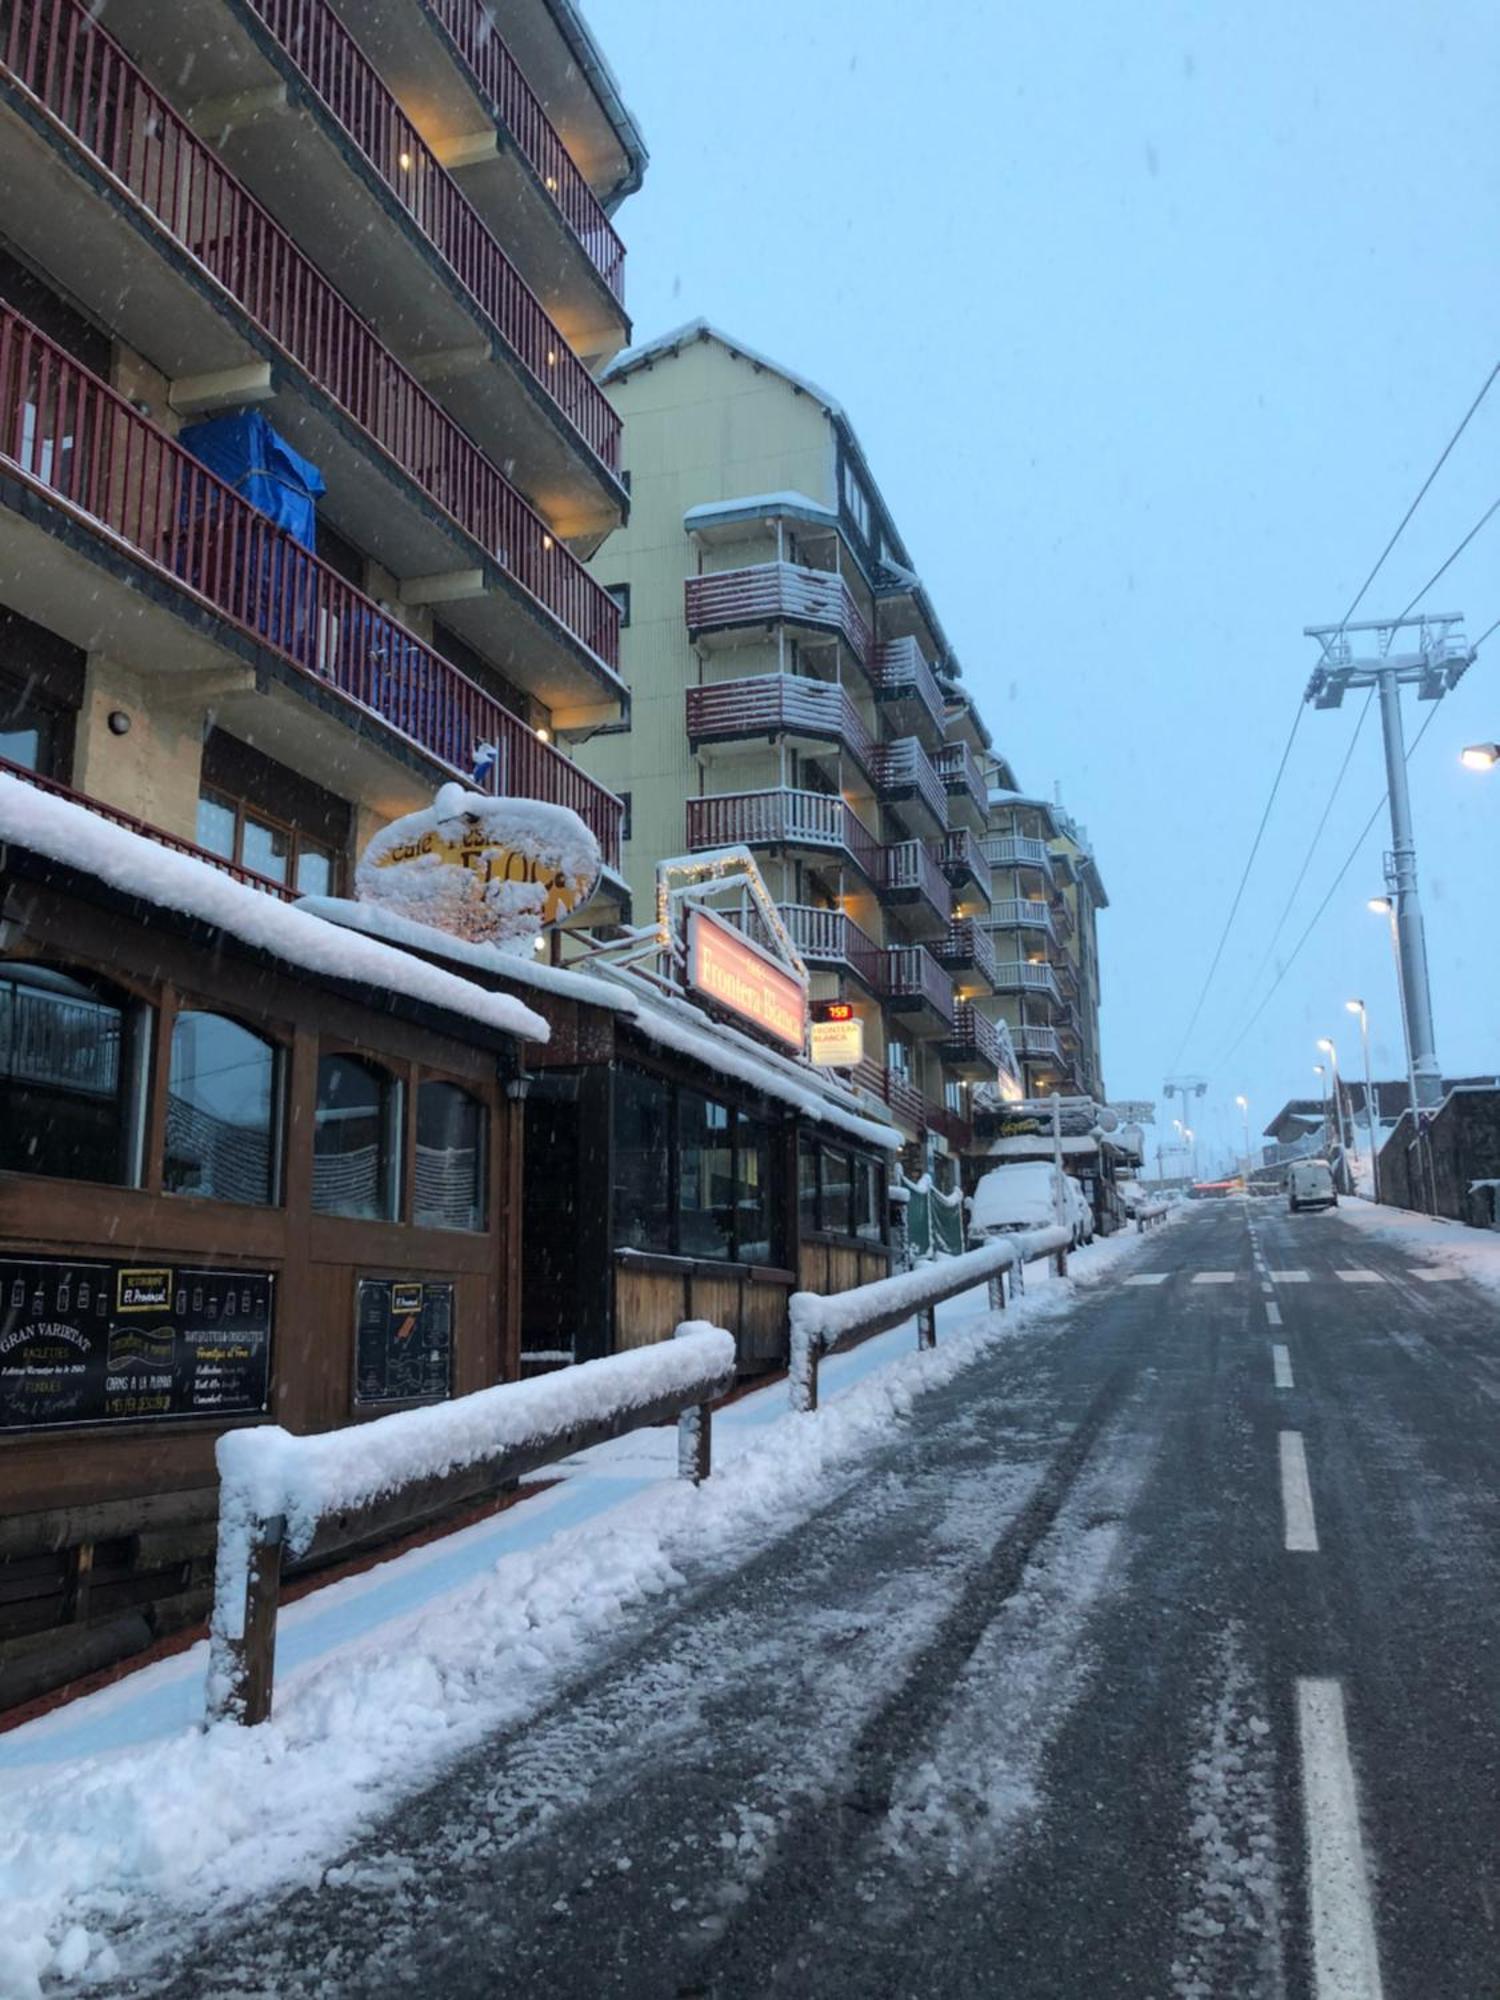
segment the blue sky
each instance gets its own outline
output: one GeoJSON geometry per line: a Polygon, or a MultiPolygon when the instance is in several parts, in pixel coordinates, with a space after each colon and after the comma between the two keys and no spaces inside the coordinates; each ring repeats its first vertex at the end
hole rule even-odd
{"type": "MultiPolygon", "coordinates": [[[[1312,664],[1303,624],[1338,620],[1500,351],[1493,192],[1500,183],[1500,91],[1492,10],[1467,1],[1263,0],[1261,5],[970,5],[831,0],[801,11],[591,0],[588,12],[653,152],[645,189],[620,212],[638,338],[700,314],[824,384],[848,408],[974,689],[1026,786],[1062,795],[1091,831],[1113,905],[1101,921],[1105,1073],[1113,1095],[1154,1097],[1174,1060],[1312,664]]],[[[1315,1038],[1331,1032],[1355,1069],[1351,994],[1368,1000],[1378,1071],[1403,1067],[1388,935],[1363,902],[1380,888],[1380,826],[1250,1036],[1228,1050],[1331,881],[1385,783],[1372,717],[1267,974],[1255,979],[1355,722],[1351,708],[1304,716],[1270,829],[1184,1066],[1210,1080],[1199,1128],[1226,1150],[1238,1141],[1234,1094],[1247,1092],[1258,1124],[1288,1095],[1314,1089],[1315,1038]]],[[[1412,769],[1440,1056],[1448,1073],[1500,1069],[1500,783],[1458,769],[1462,743],[1500,734],[1500,634],[1430,728],[1412,769]]],[[[1400,610],[1500,492],[1500,385],[1496,385],[1365,602],[1371,616],[1400,610]]],[[[1472,637],[1500,615],[1500,516],[1424,602],[1465,612],[1472,637]]]]}

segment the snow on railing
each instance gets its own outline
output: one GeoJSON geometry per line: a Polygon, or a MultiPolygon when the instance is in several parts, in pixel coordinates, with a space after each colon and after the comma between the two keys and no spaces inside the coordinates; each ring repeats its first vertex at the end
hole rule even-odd
{"type": "MultiPolygon", "coordinates": [[[[227,1432],[218,1440],[219,1518],[207,1696],[207,1719],[256,1724],[268,1718],[272,1701],[276,1620],[282,1559],[310,1560],[413,1523],[452,1501],[454,1476],[477,1470],[490,1493],[538,1468],[644,1426],[679,1420],[679,1473],[697,1482],[710,1473],[710,1404],[732,1388],[737,1370],[733,1336],[703,1321],[679,1326],[677,1338],[521,1382],[501,1384],[439,1405],[412,1409],[331,1432],[299,1437],[271,1424],[227,1432]]],[[[462,1496],[472,1498],[479,1487],[471,1481],[462,1496]]]]}
{"type": "Polygon", "coordinates": [[[1135,1213],[1138,1234],[1144,1234],[1149,1225],[1164,1222],[1169,1212],[1169,1205],[1163,1201],[1144,1204],[1136,1208],[1135,1213]]]}
{"type": "Polygon", "coordinates": [[[936,1346],[935,1305],[985,1282],[992,1311],[1005,1306],[1004,1273],[1010,1271],[1013,1295],[1024,1288],[1024,1264],[1054,1256],[1059,1275],[1066,1275],[1070,1230],[1060,1226],[1002,1236],[971,1252],[835,1294],[794,1293],[790,1301],[790,1397],[792,1410],[803,1414],[817,1409],[819,1361],[827,1353],[854,1345],[916,1317],[919,1349],[936,1346]]]}

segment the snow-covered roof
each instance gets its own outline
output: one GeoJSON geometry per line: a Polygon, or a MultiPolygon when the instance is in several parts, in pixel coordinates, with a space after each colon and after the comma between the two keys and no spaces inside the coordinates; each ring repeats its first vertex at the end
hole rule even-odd
{"type": "Polygon", "coordinates": [[[812,381],[718,329],[706,318],[700,316],[615,356],[597,378],[604,385],[620,380],[695,341],[714,340],[730,353],[772,373],[821,404],[828,414],[848,423],[847,415],[838,401],[812,381]]]}
{"type": "Polygon", "coordinates": [[[0,842],[9,842],[135,898],[207,924],[302,971],[366,986],[378,993],[397,993],[529,1041],[546,1042],[548,1024],[514,995],[487,991],[375,938],[358,935],[236,880],[205,861],[180,853],[12,776],[0,774],[0,842]]]}
{"type": "Polygon", "coordinates": [[[835,529],[838,521],[838,510],[795,490],[774,492],[701,503],[685,510],[683,517],[684,528],[690,532],[775,517],[788,517],[814,521],[835,529]]]}

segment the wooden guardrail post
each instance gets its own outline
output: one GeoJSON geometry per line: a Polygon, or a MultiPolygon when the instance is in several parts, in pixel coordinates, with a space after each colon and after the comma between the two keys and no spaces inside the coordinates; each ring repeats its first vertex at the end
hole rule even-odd
{"type": "Polygon", "coordinates": [[[920,1308],[917,1315],[918,1347],[922,1350],[934,1349],[936,1345],[936,1319],[935,1304],[920,1308]]]}
{"type": "Polygon", "coordinates": [[[1060,1277],[1066,1277],[1068,1273],[1068,1253],[1066,1247],[1060,1247],[1055,1254],[1055,1266],[1056,1274],[1060,1277]]]}
{"type": "MultiPolygon", "coordinates": [[[[708,1403],[685,1406],[678,1418],[678,1477],[700,1484],[711,1476],[711,1457],[712,1413],[708,1403]]],[[[703,1329],[703,1322],[685,1321],[676,1328],[676,1337],[685,1337],[703,1329]]]]}
{"type": "Polygon", "coordinates": [[[820,1340],[818,1335],[799,1322],[794,1314],[791,1328],[789,1352],[789,1378],[790,1408],[797,1413],[812,1413],[818,1409],[818,1369],[820,1340]]]}
{"type": "MultiPolygon", "coordinates": [[[[285,1522],[281,1516],[251,1522],[243,1574],[243,1594],[238,1632],[233,1631],[234,1607],[216,1596],[210,1635],[209,1721],[232,1720],[252,1727],[268,1719],[272,1707],[277,1616],[285,1522]]],[[[220,1561],[225,1553],[221,1536],[220,1561]]]]}

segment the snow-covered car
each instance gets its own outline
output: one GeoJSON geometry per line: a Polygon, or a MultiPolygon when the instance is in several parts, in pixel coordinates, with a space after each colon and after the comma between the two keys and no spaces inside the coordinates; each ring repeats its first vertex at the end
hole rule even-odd
{"type": "Polygon", "coordinates": [[[996,1234],[1051,1227],[1058,1219],[1058,1181],[1060,1177],[1063,1226],[1070,1230],[1073,1248],[1093,1240],[1095,1219],[1076,1180],[1046,1161],[1012,1162],[992,1169],[980,1179],[970,1203],[970,1240],[980,1243],[996,1234]]]}
{"type": "Polygon", "coordinates": [[[1321,1158],[1294,1161],[1288,1170],[1287,1183],[1289,1212],[1294,1213],[1307,1209],[1338,1207],[1338,1198],[1329,1163],[1321,1158]]]}
{"type": "Polygon", "coordinates": [[[1123,1211],[1127,1218],[1134,1219],[1149,1198],[1140,1182],[1131,1177],[1117,1182],[1117,1192],[1123,1211]]]}

